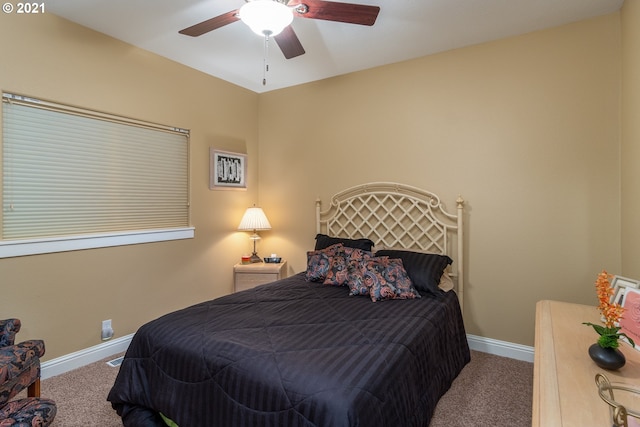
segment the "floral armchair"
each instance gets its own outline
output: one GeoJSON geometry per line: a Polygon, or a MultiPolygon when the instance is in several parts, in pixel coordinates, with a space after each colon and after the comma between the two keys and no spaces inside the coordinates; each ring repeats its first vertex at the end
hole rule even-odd
{"type": "Polygon", "coordinates": [[[44,340],[31,340],[15,344],[15,337],[21,326],[20,319],[8,319],[0,321],[0,427],[49,426],[56,414],[56,406],[53,400],[40,398],[40,359],[45,353],[44,340]],[[27,388],[27,398],[12,400],[18,393],[27,388]]]}

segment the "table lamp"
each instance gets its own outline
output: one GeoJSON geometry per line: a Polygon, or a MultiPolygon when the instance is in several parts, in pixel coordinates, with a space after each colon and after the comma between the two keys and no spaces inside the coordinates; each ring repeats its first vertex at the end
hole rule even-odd
{"type": "Polygon", "coordinates": [[[270,230],[271,226],[262,208],[254,207],[248,207],[238,227],[238,231],[251,231],[254,233],[250,236],[250,240],[253,240],[253,252],[250,260],[251,263],[262,262],[261,258],[257,255],[256,248],[256,241],[260,239],[260,236],[256,232],[260,230],[270,230]]]}

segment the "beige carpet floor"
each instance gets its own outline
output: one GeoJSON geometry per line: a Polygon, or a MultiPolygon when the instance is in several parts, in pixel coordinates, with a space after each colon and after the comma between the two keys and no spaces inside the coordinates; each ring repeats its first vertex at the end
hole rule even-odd
{"type": "MultiPolygon", "coordinates": [[[[465,367],[448,392],[441,398],[429,427],[523,427],[531,425],[533,364],[473,351],[471,363],[465,367]]],[[[51,427],[111,427],[122,426],[119,417],[105,399],[115,379],[118,369],[109,366],[105,363],[118,355],[109,358],[61,375],[47,379],[42,381],[42,396],[53,399],[57,402],[58,414],[51,427]]]]}

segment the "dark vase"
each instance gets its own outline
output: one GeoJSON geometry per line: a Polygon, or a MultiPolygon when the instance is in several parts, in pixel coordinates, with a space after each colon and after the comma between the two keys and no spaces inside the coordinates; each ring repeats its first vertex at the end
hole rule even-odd
{"type": "Polygon", "coordinates": [[[596,342],[589,347],[588,352],[591,358],[600,368],[610,370],[616,370],[624,366],[626,362],[626,359],[624,355],[619,349],[609,348],[602,348],[596,342]]]}

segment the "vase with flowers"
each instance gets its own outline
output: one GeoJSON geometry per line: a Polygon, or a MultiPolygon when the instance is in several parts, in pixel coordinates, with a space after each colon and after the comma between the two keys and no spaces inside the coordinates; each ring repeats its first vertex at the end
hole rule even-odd
{"type": "Polygon", "coordinates": [[[614,370],[622,367],[626,363],[626,359],[624,355],[619,349],[619,341],[622,337],[626,338],[631,345],[635,347],[635,343],[624,332],[620,332],[619,322],[625,309],[620,304],[611,301],[614,290],[611,286],[610,279],[612,276],[604,270],[598,276],[595,285],[599,304],[598,308],[604,320],[604,325],[594,324],[590,322],[583,322],[583,324],[593,327],[596,332],[600,335],[596,343],[589,347],[589,354],[593,361],[600,367],[604,369],[614,370]]]}

